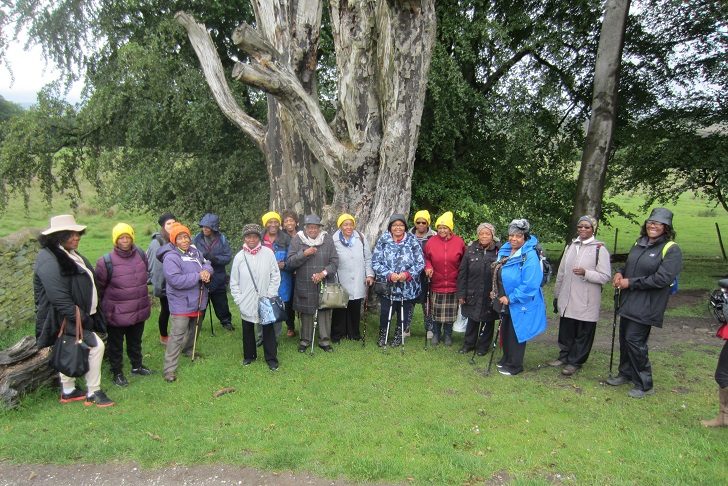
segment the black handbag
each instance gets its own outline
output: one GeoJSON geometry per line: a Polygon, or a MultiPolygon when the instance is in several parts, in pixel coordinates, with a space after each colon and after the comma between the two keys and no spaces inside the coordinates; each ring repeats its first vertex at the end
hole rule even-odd
{"type": "Polygon", "coordinates": [[[76,331],[74,336],[66,335],[65,330],[67,321],[64,317],[56,342],[51,352],[49,363],[52,368],[67,376],[74,377],[79,377],[85,375],[89,369],[89,360],[88,360],[90,348],[83,340],[82,323],[79,309],[76,305],[75,311],[76,325],[76,331]]]}
{"type": "MultiPolygon", "coordinates": [[[[258,296],[258,312],[261,325],[268,325],[283,321],[287,318],[287,312],[285,306],[285,304],[279,296],[270,297],[262,296],[258,296]]],[[[259,295],[258,289],[253,275],[244,253],[244,259],[253,285],[257,295],[259,295]]]]}

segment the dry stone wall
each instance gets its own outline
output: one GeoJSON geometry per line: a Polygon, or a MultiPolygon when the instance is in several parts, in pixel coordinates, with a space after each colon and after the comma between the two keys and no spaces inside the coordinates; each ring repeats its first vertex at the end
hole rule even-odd
{"type": "Polygon", "coordinates": [[[35,313],[33,294],[33,265],[39,250],[38,237],[40,230],[36,229],[24,229],[0,239],[0,332],[29,322],[33,322],[35,313]]]}

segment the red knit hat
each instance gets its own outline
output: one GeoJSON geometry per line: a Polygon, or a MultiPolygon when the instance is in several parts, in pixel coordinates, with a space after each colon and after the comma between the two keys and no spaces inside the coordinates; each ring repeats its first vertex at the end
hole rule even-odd
{"type": "Polygon", "coordinates": [[[170,236],[170,242],[176,246],[176,240],[178,235],[185,233],[191,237],[191,232],[187,227],[180,223],[175,222],[169,232],[170,236]]]}

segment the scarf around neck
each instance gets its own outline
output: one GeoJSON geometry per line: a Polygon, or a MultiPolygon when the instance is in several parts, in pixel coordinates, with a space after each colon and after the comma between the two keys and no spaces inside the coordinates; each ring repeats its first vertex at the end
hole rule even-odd
{"type": "Polygon", "coordinates": [[[245,244],[242,246],[242,250],[246,253],[253,255],[255,255],[259,252],[262,247],[262,243],[258,243],[255,247],[251,249],[246,245],[245,244]]]}
{"type": "Polygon", "coordinates": [[[311,247],[318,246],[322,245],[325,237],[327,234],[327,232],[322,230],[316,239],[312,239],[307,236],[303,230],[302,230],[297,233],[298,236],[304,244],[311,247]]]}

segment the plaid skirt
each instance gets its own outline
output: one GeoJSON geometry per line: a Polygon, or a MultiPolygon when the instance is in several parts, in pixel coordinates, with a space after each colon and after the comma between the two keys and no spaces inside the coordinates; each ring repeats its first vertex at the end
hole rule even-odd
{"type": "Polygon", "coordinates": [[[432,291],[432,321],[440,323],[452,323],[457,319],[458,313],[458,301],[455,293],[439,293],[432,291]]]}

